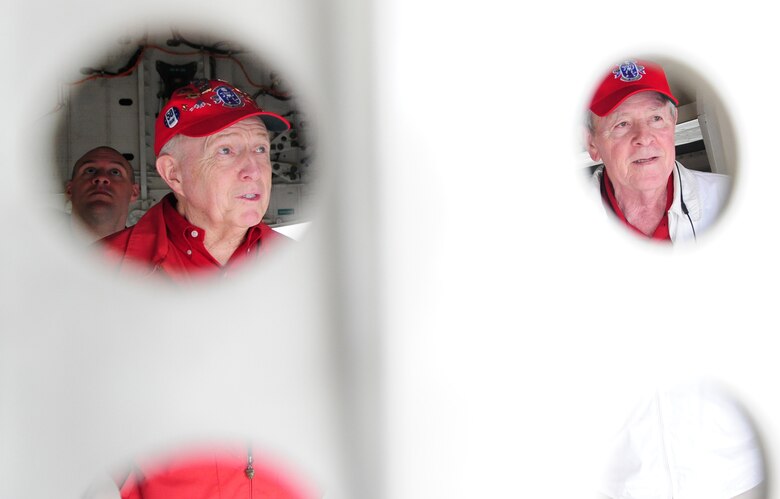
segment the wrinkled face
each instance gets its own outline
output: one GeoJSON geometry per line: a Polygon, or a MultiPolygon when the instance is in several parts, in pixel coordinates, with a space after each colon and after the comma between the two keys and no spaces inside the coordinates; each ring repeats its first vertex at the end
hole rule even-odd
{"type": "Polygon", "coordinates": [[[204,228],[218,228],[222,230],[236,228],[248,228],[260,222],[269,205],[271,188],[270,138],[265,126],[257,117],[250,117],[209,137],[199,138],[181,137],[180,177],[181,181],[176,191],[180,207],[189,221],[204,228]]]}
{"type": "Polygon", "coordinates": [[[602,160],[617,192],[622,191],[646,192],[665,187],[675,163],[675,151],[674,138],[676,116],[661,96],[654,92],[641,92],[630,97],[605,117],[594,117],[594,131],[588,136],[588,151],[594,161],[602,160]]]}
{"type": "Polygon", "coordinates": [[[138,185],[133,182],[131,166],[123,156],[111,148],[100,147],[89,151],[76,162],[73,171],[73,178],[66,184],[66,193],[71,199],[73,213],[89,224],[106,217],[121,217],[121,224],[125,223],[130,203],[138,198],[138,185]]]}

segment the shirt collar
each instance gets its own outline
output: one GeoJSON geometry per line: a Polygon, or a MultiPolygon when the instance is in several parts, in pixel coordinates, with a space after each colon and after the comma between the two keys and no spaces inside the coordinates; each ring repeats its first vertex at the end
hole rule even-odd
{"type": "MultiPolygon", "coordinates": [[[[179,251],[184,254],[191,255],[195,253],[210,260],[215,264],[220,265],[211,255],[204,246],[206,231],[190,222],[182,215],[178,211],[176,207],[176,198],[171,195],[163,199],[163,215],[167,228],[169,241],[179,251]]],[[[261,224],[248,228],[244,239],[234,252],[230,259],[239,258],[250,252],[252,248],[256,248],[256,244],[261,237],[261,224]]]]}

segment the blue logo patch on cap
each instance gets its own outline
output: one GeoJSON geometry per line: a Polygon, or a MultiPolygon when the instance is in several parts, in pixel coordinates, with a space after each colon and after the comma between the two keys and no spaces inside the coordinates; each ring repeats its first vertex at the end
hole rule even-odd
{"type": "Polygon", "coordinates": [[[645,73],[644,66],[637,65],[636,61],[626,61],[618,66],[613,72],[615,78],[620,78],[621,81],[630,82],[640,80],[645,73]]]}
{"type": "Polygon", "coordinates": [[[175,107],[171,107],[164,115],[164,123],[167,128],[172,128],[176,126],[179,122],[180,114],[179,110],[175,107]]]}
{"type": "Polygon", "coordinates": [[[217,98],[217,102],[222,104],[227,107],[240,107],[244,105],[242,98],[236,93],[231,89],[225,86],[220,86],[214,89],[217,98]]]}

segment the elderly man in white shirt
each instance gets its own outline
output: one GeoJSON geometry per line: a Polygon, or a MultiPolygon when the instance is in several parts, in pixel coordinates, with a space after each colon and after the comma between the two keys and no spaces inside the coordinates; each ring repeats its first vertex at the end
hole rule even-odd
{"type": "Polygon", "coordinates": [[[599,188],[605,209],[612,213],[631,231],[643,237],[675,243],[686,240],[694,240],[716,220],[730,192],[730,180],[728,176],[689,170],[675,160],[675,126],[677,122],[677,100],[672,93],[662,68],[652,62],[630,60],[614,67],[598,87],[589,107],[587,142],[587,150],[592,160],[604,163],[593,175],[593,184],[599,188]]]}

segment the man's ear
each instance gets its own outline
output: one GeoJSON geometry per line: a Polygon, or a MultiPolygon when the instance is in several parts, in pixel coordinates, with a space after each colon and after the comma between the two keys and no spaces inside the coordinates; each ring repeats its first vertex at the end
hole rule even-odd
{"type": "Polygon", "coordinates": [[[600,154],[597,147],[596,148],[594,137],[592,132],[588,131],[586,134],[586,143],[588,152],[590,156],[593,161],[601,161],[600,154]]]}
{"type": "Polygon", "coordinates": [[[67,181],[65,187],[65,193],[66,195],[69,200],[72,199],[72,181],[67,181]]]}
{"type": "Polygon", "coordinates": [[[160,176],[172,190],[176,194],[183,194],[182,186],[181,163],[174,157],[168,154],[163,154],[156,159],[156,168],[160,176]]]}
{"type": "Polygon", "coordinates": [[[138,183],[134,183],[132,187],[132,192],[130,200],[130,202],[133,202],[138,199],[138,198],[140,194],[140,187],[138,183]]]}

